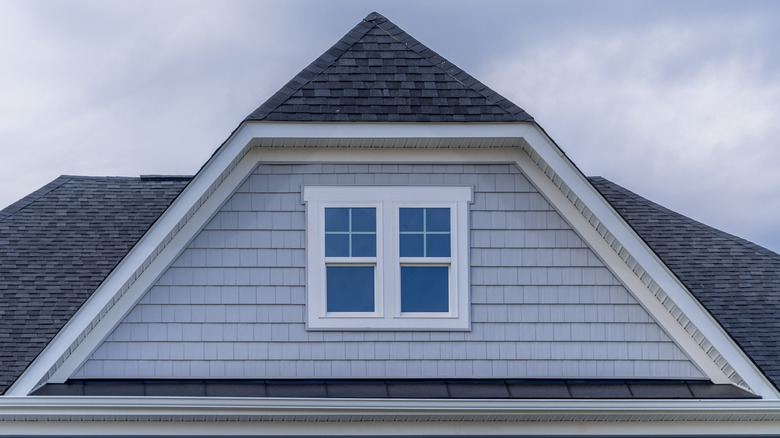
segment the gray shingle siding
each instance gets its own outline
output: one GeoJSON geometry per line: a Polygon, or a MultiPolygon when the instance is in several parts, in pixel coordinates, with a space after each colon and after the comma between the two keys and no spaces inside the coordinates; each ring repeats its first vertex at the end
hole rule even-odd
{"type": "Polygon", "coordinates": [[[514,165],[348,164],[266,165],[260,165],[74,377],[187,377],[316,378],[343,377],[649,377],[700,378],[701,374],[514,165]],[[475,191],[470,216],[471,224],[472,330],[468,332],[322,332],[305,330],[304,293],[305,287],[304,210],[299,189],[304,185],[352,184],[359,180],[364,184],[422,185],[437,184],[474,185],[475,191]]]}

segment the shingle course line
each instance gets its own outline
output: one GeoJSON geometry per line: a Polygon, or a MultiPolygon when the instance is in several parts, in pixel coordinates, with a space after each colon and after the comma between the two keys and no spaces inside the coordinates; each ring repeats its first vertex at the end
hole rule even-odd
{"type": "Polygon", "coordinates": [[[139,178],[115,177],[86,177],[62,176],[13,205],[11,212],[0,219],[0,334],[0,394],[17,378],[96,288],[103,279],[128,252],[190,180],[185,177],[152,176],[139,178]]]}
{"type": "MultiPolygon", "coordinates": [[[[344,37],[245,119],[249,121],[272,120],[288,121],[317,120],[371,121],[402,119],[395,116],[392,106],[386,109],[367,108],[351,117],[329,106],[339,106],[340,100],[325,103],[311,96],[326,95],[324,89],[338,90],[337,96],[343,95],[344,88],[333,88],[328,70],[340,71],[359,81],[378,81],[376,74],[398,72],[383,64],[382,59],[394,59],[396,68],[407,64],[398,62],[412,53],[427,64],[424,69],[435,69],[436,75],[442,78],[426,77],[414,79],[429,82],[425,87],[433,92],[429,97],[436,97],[441,91],[454,88],[452,82],[481,96],[485,102],[470,102],[475,117],[464,120],[485,122],[508,121],[532,122],[532,117],[515,105],[409,35],[378,13],[371,13],[344,37]],[[342,70],[340,66],[356,64],[340,62],[347,59],[364,59],[373,72],[369,75],[342,70]],[[309,99],[293,109],[282,108],[295,100],[296,96],[303,96],[309,99]],[[304,87],[311,84],[317,87],[312,95],[304,91],[304,87]],[[393,39],[392,43],[379,43],[379,36],[393,39]],[[405,49],[401,52],[392,47],[396,44],[405,49]]],[[[419,113],[412,113],[402,120],[411,121],[463,121],[461,117],[453,117],[443,106],[419,108],[419,113]]],[[[377,89],[403,91],[404,84],[384,84],[374,83],[370,91],[377,89]]],[[[366,84],[352,80],[351,87],[366,89],[366,84]]],[[[408,66],[408,73],[420,72],[420,66],[408,66]]]]}
{"type": "Polygon", "coordinates": [[[601,177],[594,177],[589,180],[624,219],[680,280],[747,354],[760,370],[778,387],[780,383],[780,367],[776,352],[780,350],[780,305],[780,255],[753,243],[688,218],[644,198],[601,177]]]}

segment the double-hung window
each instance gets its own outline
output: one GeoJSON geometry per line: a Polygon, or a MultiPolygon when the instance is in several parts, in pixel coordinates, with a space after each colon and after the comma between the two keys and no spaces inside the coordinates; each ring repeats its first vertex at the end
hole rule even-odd
{"type": "Polygon", "coordinates": [[[376,219],[376,207],[329,207],[324,209],[325,267],[326,289],[331,292],[326,295],[326,312],[333,314],[340,313],[374,313],[376,308],[376,293],[375,286],[377,254],[376,219]]]}
{"type": "Polygon", "coordinates": [[[468,206],[472,198],[472,187],[362,186],[306,186],[303,195],[307,210],[307,323],[308,329],[363,330],[469,330],[468,227],[468,206]]]}

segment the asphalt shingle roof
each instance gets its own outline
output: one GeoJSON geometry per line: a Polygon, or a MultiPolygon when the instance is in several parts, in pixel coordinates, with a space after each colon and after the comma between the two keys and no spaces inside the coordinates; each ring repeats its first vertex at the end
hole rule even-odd
{"type": "Polygon", "coordinates": [[[473,399],[483,398],[544,399],[723,399],[757,398],[757,396],[730,384],[713,384],[705,381],[663,380],[561,379],[295,379],[275,379],[261,380],[247,379],[225,380],[147,380],[125,379],[120,380],[89,379],[85,380],[70,380],[62,384],[46,384],[30,395],[41,396],[151,396],[196,397],[284,397],[343,398],[438,398],[473,399]]]}
{"type": "Polygon", "coordinates": [[[62,176],[30,195],[0,211],[0,393],[4,393],[41,351],[189,182],[189,178],[170,177],[134,178],[62,176]]]}
{"type": "Polygon", "coordinates": [[[534,119],[523,110],[480,82],[415,39],[378,13],[371,13],[330,49],[302,71],[277,93],[246,118],[247,121],[345,122],[530,122],[534,119]]]}
{"type": "Polygon", "coordinates": [[[780,387],[780,282],[780,255],[753,243],[700,223],[648,200],[603,178],[597,177],[589,180],[625,220],[727,331],[776,386],[780,387]]]}

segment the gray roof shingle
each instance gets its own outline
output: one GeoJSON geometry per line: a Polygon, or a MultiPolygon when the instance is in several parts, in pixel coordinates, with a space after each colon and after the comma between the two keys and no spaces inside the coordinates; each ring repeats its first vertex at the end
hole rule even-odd
{"type": "Polygon", "coordinates": [[[371,13],[330,49],[302,71],[278,92],[245,119],[249,121],[348,122],[530,122],[534,119],[527,113],[415,39],[378,13],[371,13]]]}
{"type": "Polygon", "coordinates": [[[62,176],[21,200],[0,211],[0,393],[4,393],[104,279],[189,182],[189,178],[172,177],[134,178],[62,176]]]}
{"type": "Polygon", "coordinates": [[[650,201],[603,178],[596,177],[589,180],[625,220],[726,330],[776,386],[780,387],[780,270],[780,255],[760,246],[693,220],[650,201]]]}
{"type": "Polygon", "coordinates": [[[628,399],[747,399],[758,397],[731,384],[713,384],[705,381],[665,380],[612,380],[598,379],[578,380],[556,379],[333,379],[276,379],[260,380],[248,379],[226,380],[142,380],[130,379],[116,380],[73,380],[60,384],[46,384],[30,395],[37,396],[168,396],[191,397],[298,397],[333,398],[445,398],[476,399],[480,398],[529,399],[597,399],[601,398],[628,399]]]}

